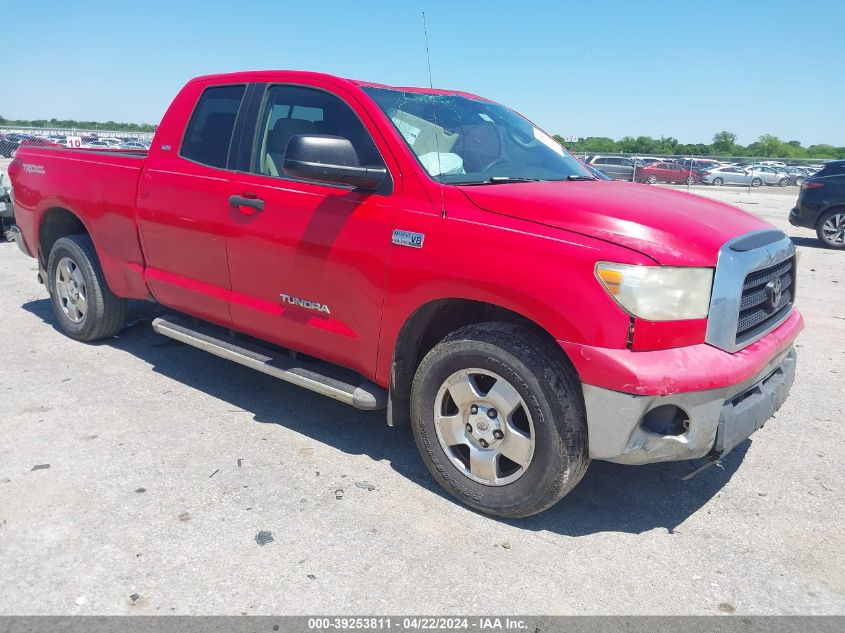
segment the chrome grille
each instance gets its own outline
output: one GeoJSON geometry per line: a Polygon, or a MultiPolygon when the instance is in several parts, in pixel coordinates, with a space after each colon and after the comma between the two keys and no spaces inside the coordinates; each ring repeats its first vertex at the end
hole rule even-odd
{"type": "Polygon", "coordinates": [[[736,332],[736,343],[740,344],[754,337],[761,332],[769,329],[770,325],[779,321],[792,308],[795,286],[794,257],[774,265],[748,274],[744,279],[736,332]],[[779,298],[774,304],[773,289],[779,285],[779,298]]]}

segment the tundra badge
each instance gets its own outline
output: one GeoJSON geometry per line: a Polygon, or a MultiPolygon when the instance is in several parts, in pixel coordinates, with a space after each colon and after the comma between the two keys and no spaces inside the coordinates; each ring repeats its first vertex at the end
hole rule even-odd
{"type": "Polygon", "coordinates": [[[394,229],[392,235],[392,243],[398,245],[416,248],[422,248],[425,235],[422,233],[407,231],[399,229],[394,229]]]}
{"type": "Polygon", "coordinates": [[[323,313],[330,316],[330,311],[327,305],[316,302],[295,297],[282,293],[280,296],[283,302],[303,308],[323,313]]]}

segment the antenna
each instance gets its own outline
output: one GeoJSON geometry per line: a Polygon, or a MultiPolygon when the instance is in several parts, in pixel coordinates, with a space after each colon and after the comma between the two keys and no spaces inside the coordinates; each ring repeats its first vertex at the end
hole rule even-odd
{"type": "MultiPolygon", "coordinates": [[[[427,63],[430,89],[433,90],[433,84],[431,68],[427,27],[425,13],[423,10],[422,14],[427,63]]],[[[435,128],[435,143],[437,158],[438,176],[442,178],[441,155],[439,149],[439,136],[436,118],[436,102],[433,102],[433,120],[435,128]]],[[[445,219],[446,215],[444,187],[442,180],[438,180],[441,198],[441,217],[445,219]]]]}

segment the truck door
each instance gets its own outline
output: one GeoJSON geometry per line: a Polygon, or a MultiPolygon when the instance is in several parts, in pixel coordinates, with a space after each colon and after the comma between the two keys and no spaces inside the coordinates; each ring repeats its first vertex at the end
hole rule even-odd
{"type": "Polygon", "coordinates": [[[185,90],[195,90],[193,113],[187,111],[179,129],[185,131],[182,139],[174,138],[171,144],[152,148],[140,183],[137,209],[139,230],[146,262],[145,277],[153,294],[162,304],[223,325],[231,323],[227,298],[231,288],[225,238],[229,210],[228,201],[231,173],[227,170],[231,140],[237,116],[246,91],[246,84],[233,85],[190,86],[185,90]]]}
{"type": "Polygon", "coordinates": [[[245,125],[244,136],[252,150],[248,164],[231,183],[230,194],[228,252],[232,289],[230,308],[235,329],[308,354],[312,354],[368,375],[374,374],[394,213],[399,201],[398,170],[374,124],[353,98],[319,88],[280,84],[268,86],[253,131],[245,125]],[[325,134],[348,138],[356,150],[361,165],[385,166],[392,175],[377,191],[356,190],[350,187],[288,178],[283,171],[283,154],[291,136],[325,134]]]}

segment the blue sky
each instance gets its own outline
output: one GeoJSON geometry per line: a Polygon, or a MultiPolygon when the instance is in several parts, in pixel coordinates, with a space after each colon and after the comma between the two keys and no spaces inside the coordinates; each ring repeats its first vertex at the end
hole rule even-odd
{"type": "Polygon", "coordinates": [[[69,118],[157,123],[178,87],[194,75],[249,69],[284,68],[315,70],[389,84],[428,85],[421,11],[427,15],[434,86],[463,89],[505,103],[552,133],[583,136],[668,135],[685,142],[709,142],[715,131],[733,130],[745,145],[764,132],[803,142],[845,145],[845,66],[841,44],[845,0],[621,0],[478,2],[471,0],[318,1],[125,1],[27,2],[0,0],[0,20],[4,53],[0,71],[0,114],[8,118],[69,118]]]}

